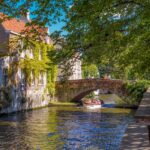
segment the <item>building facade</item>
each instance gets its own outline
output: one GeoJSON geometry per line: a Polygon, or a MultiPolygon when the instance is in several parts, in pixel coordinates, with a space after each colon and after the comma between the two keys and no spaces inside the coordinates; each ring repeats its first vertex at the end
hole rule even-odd
{"type": "MultiPolygon", "coordinates": [[[[27,79],[25,70],[23,66],[24,65],[23,63],[21,67],[21,63],[26,59],[27,61],[34,62],[34,60],[38,61],[37,68],[38,64],[42,64],[43,54],[42,55],[43,50],[39,48],[39,51],[35,54],[39,56],[35,58],[32,48],[25,48],[23,41],[18,38],[22,33],[22,32],[26,27],[26,22],[31,21],[28,14],[27,17],[23,17],[19,19],[13,18],[5,21],[0,24],[0,113],[9,113],[23,110],[35,108],[44,106],[48,105],[50,99],[49,95],[47,91],[47,76],[46,71],[43,71],[41,66],[41,71],[35,77],[35,71],[34,69],[29,71],[28,65],[26,65],[26,71],[28,71],[28,75],[30,76],[28,80],[30,80],[30,84],[27,83],[27,79]],[[22,46],[22,50],[18,49],[18,47],[16,46],[16,42],[21,48],[22,46]],[[13,44],[12,43],[13,39],[17,39],[13,44]]],[[[44,36],[42,41],[43,43],[50,44],[50,39],[46,36],[44,36]]],[[[3,18],[4,14],[0,13],[0,18],[3,18]]],[[[42,30],[47,30],[46,28],[42,30]]],[[[31,66],[32,68],[32,63],[31,66]]]]}
{"type": "Polygon", "coordinates": [[[72,72],[71,76],[69,76],[69,80],[75,80],[82,79],[82,75],[81,66],[81,60],[79,59],[75,59],[74,61],[73,59],[72,72]]]}
{"type": "Polygon", "coordinates": [[[82,79],[82,75],[81,64],[81,60],[78,58],[75,57],[69,60],[64,62],[58,66],[58,74],[57,81],[66,80],[77,80],[82,79]]]}

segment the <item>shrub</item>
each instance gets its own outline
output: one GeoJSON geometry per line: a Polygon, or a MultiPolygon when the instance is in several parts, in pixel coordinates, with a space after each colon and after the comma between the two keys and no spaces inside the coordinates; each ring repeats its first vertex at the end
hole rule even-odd
{"type": "Polygon", "coordinates": [[[126,100],[127,103],[134,105],[138,105],[140,102],[143,96],[144,92],[146,92],[147,89],[150,85],[150,81],[144,80],[140,80],[139,81],[131,82],[133,83],[129,82],[126,82],[125,85],[126,90],[128,94],[128,98],[126,100]]]}

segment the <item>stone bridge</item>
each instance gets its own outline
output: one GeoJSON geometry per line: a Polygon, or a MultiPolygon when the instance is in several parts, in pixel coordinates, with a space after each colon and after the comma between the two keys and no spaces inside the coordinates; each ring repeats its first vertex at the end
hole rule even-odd
{"type": "Polygon", "coordinates": [[[126,93],[123,80],[112,80],[106,79],[108,80],[100,79],[81,79],[79,80],[70,80],[64,83],[60,82],[56,82],[56,98],[57,100],[62,102],[65,101],[71,102],[72,101],[76,102],[81,100],[84,97],[89,94],[89,93],[98,89],[103,93],[103,92],[108,93],[112,93],[116,94],[121,97],[124,96],[125,96],[126,93]]]}

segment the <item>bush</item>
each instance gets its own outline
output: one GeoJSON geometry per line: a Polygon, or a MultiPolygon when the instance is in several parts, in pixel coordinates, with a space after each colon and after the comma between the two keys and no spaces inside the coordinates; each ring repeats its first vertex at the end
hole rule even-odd
{"type": "Polygon", "coordinates": [[[141,81],[137,81],[133,83],[129,82],[126,82],[125,85],[126,90],[128,94],[128,98],[127,98],[126,102],[133,105],[138,105],[140,102],[143,96],[144,92],[146,92],[147,89],[150,85],[150,81],[144,80],[139,80],[141,81]]]}

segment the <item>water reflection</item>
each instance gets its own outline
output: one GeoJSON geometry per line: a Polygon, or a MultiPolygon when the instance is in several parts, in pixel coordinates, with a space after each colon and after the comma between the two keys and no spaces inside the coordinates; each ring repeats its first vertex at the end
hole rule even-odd
{"type": "Polygon", "coordinates": [[[129,110],[125,110],[112,108],[105,108],[98,111],[93,111],[93,112],[85,110],[80,108],[71,107],[65,106],[67,107],[53,107],[41,109],[39,110],[31,111],[24,113],[15,114],[7,116],[0,117],[0,150],[11,150],[15,149],[20,150],[25,150],[29,149],[30,150],[34,149],[49,150],[90,150],[88,149],[97,150],[117,150],[119,146],[121,138],[128,123],[132,121],[132,114],[129,110]]]}

